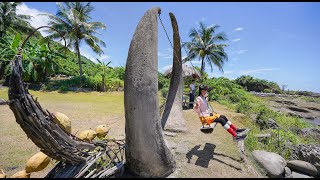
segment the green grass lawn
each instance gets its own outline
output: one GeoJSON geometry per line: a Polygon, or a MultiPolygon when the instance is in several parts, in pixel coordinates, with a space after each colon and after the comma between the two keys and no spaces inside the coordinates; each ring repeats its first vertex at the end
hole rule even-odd
{"type": "MultiPolygon", "coordinates": [[[[60,93],[56,91],[50,92],[33,91],[29,91],[34,97],[38,97],[38,100],[42,108],[46,109],[50,112],[60,112],[65,114],[70,118],[72,126],[72,134],[76,134],[80,131],[90,129],[94,130],[98,125],[105,124],[111,127],[109,135],[116,137],[124,137],[124,99],[123,92],[109,92],[101,93],[97,92],[79,93],[74,92],[60,93]]],[[[14,115],[8,106],[0,106],[0,169],[2,169],[8,174],[13,174],[13,173],[24,169],[24,165],[28,158],[29,158],[40,150],[26,135],[18,123],[16,123],[14,115]]],[[[8,88],[0,88],[0,99],[9,99],[7,94],[8,88]]]]}

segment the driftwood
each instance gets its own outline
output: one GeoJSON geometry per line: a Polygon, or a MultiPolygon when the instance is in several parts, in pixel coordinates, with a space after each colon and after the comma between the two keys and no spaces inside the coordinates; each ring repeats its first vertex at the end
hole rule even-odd
{"type": "Polygon", "coordinates": [[[21,68],[20,63],[21,59],[21,55],[17,55],[12,62],[13,68],[9,84],[9,89],[8,93],[10,102],[12,101],[9,105],[15,116],[17,122],[21,127],[27,135],[45,154],[54,159],[61,161],[65,161],[72,164],[76,164],[80,163],[84,161],[88,155],[81,150],[86,149],[92,150],[96,146],[81,140],[75,136],[69,133],[63,129],[56,123],[55,123],[51,114],[49,111],[43,109],[37,101],[35,101],[28,91],[24,86],[22,79],[21,68]]]}
{"type": "Polygon", "coordinates": [[[124,155],[125,145],[123,140],[116,140],[108,139],[110,140],[99,141],[94,143],[100,146],[95,150],[97,151],[90,152],[91,156],[88,156],[85,162],[75,165],[60,161],[48,174],[45,178],[67,178],[71,177],[78,178],[96,178],[117,177],[121,177],[124,172],[124,166],[125,162],[124,159],[124,155]]]}
{"type": "Polygon", "coordinates": [[[8,93],[9,99],[8,101],[0,100],[0,105],[9,105],[15,117],[17,122],[27,135],[40,149],[44,153],[55,160],[60,161],[50,172],[46,177],[100,177],[108,177],[112,175],[122,175],[124,168],[124,152],[125,146],[124,141],[109,140],[88,142],[82,140],[60,127],[57,123],[54,122],[53,117],[48,110],[44,110],[28,91],[25,86],[22,80],[22,58],[21,54],[23,46],[31,35],[36,31],[43,27],[40,27],[30,34],[23,43],[18,53],[11,62],[12,64],[12,70],[9,83],[9,88],[8,93]]]}

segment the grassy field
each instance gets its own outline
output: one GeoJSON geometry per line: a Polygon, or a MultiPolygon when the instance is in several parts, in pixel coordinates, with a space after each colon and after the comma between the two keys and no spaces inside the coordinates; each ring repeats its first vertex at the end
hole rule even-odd
{"type": "MultiPolygon", "coordinates": [[[[262,177],[255,170],[249,161],[245,163],[240,162],[240,156],[236,144],[232,141],[232,137],[219,124],[211,135],[204,134],[199,131],[200,126],[200,122],[196,114],[191,110],[184,110],[184,115],[188,130],[184,133],[179,133],[174,137],[170,137],[166,136],[166,140],[171,144],[176,144],[177,147],[172,150],[178,169],[176,177],[262,177]],[[180,152],[184,147],[186,152],[180,152]]],[[[94,129],[101,124],[108,124],[111,128],[109,135],[113,137],[124,137],[125,126],[124,111],[124,100],[123,92],[102,93],[96,92],[80,93],[70,92],[66,93],[50,92],[30,91],[30,93],[36,97],[43,108],[47,109],[51,112],[61,112],[67,115],[72,121],[72,134],[88,129],[94,129]]],[[[15,121],[14,115],[8,106],[0,106],[0,149],[0,169],[3,169],[6,174],[10,176],[14,173],[24,169],[26,161],[33,155],[40,150],[26,135],[20,127],[15,121]]],[[[228,108],[213,101],[213,106],[218,113],[224,114],[234,123],[240,127],[244,127],[246,118],[243,114],[232,112],[228,108]]],[[[53,163],[44,170],[40,172],[32,173],[30,177],[43,177],[53,167],[53,163]]],[[[7,88],[0,88],[0,98],[7,99],[7,88]]]]}
{"type": "MultiPolygon", "coordinates": [[[[42,107],[52,112],[61,112],[65,114],[70,118],[72,126],[72,135],[83,130],[91,129],[95,130],[98,125],[107,124],[111,127],[110,135],[116,137],[124,137],[124,105],[123,92],[101,93],[97,92],[83,93],[67,92],[69,93],[48,92],[30,91],[31,94],[38,98],[38,100],[42,107]]],[[[8,106],[0,106],[0,138],[1,136],[0,145],[0,169],[3,169],[9,175],[18,171],[23,170],[26,161],[35,153],[39,152],[39,148],[29,139],[27,137],[18,123],[16,123],[14,115],[8,106]]],[[[0,88],[0,99],[8,99],[7,88],[0,88]]],[[[35,172],[35,177],[37,177],[35,172]]]]}

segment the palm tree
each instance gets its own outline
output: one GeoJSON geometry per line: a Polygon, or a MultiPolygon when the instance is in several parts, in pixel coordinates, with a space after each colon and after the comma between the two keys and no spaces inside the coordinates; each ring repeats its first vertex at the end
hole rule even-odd
{"type": "MultiPolygon", "coordinates": [[[[83,41],[97,54],[101,55],[103,52],[99,45],[106,46],[104,42],[94,35],[97,34],[97,29],[104,29],[107,27],[103,23],[99,22],[89,22],[90,18],[91,20],[90,14],[94,9],[89,3],[77,2],[64,2],[65,7],[60,3],[56,3],[59,9],[55,16],[48,14],[44,14],[51,18],[49,25],[58,30],[62,32],[65,36],[65,38],[68,42],[68,47],[73,49],[77,52],[79,65],[80,77],[81,78],[83,74],[82,69],[82,65],[80,57],[80,46],[83,41]]],[[[56,39],[60,38],[60,34],[50,29],[51,30],[46,31],[51,33],[50,38],[56,39]]]]}
{"type": "Polygon", "coordinates": [[[187,62],[198,57],[201,62],[201,67],[200,71],[202,75],[205,71],[205,63],[209,64],[211,68],[211,73],[213,70],[213,64],[217,66],[219,70],[223,72],[223,66],[224,62],[228,60],[228,57],[223,48],[228,45],[224,44],[215,44],[220,41],[224,41],[228,40],[224,32],[216,33],[216,29],[220,27],[219,25],[215,25],[207,27],[203,22],[199,22],[199,29],[197,30],[194,28],[191,29],[189,36],[191,38],[191,42],[187,42],[183,43],[183,47],[187,47],[188,51],[188,56],[182,61],[187,62]]]}
{"type": "Polygon", "coordinates": [[[109,64],[112,62],[110,61],[106,63],[103,62],[98,59],[97,58],[98,63],[97,65],[100,72],[101,72],[102,80],[102,91],[105,92],[106,90],[105,79],[107,71],[109,67],[109,64]]]}
{"type": "Polygon", "coordinates": [[[29,32],[33,29],[28,21],[31,17],[32,16],[26,15],[16,14],[16,12],[17,6],[21,4],[21,2],[0,2],[0,38],[3,38],[6,34],[7,30],[10,28],[12,28],[21,32],[29,32]]]}

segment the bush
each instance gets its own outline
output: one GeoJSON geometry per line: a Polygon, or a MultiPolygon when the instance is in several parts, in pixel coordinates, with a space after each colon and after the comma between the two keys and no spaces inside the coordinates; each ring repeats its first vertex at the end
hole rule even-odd
{"type": "Polygon", "coordinates": [[[167,97],[169,89],[168,87],[164,87],[166,88],[162,88],[161,91],[160,89],[162,97],[165,98],[167,97]]]}

